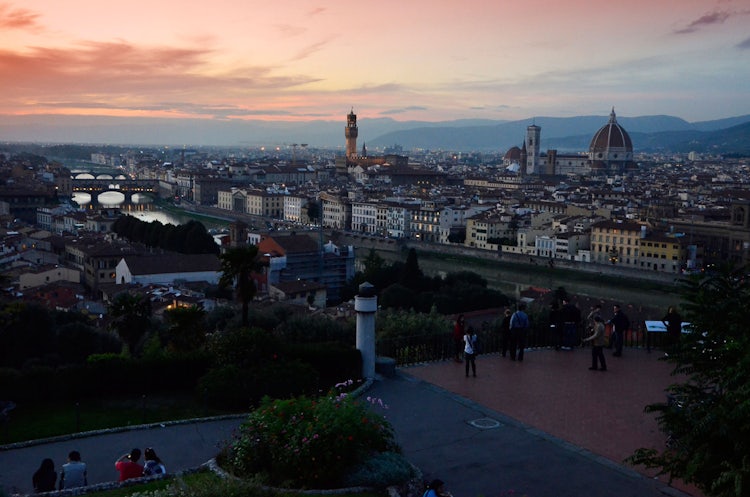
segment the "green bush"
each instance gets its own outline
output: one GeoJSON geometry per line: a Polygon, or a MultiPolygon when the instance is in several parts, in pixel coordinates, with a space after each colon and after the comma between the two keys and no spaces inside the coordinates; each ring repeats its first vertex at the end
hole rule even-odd
{"type": "Polygon", "coordinates": [[[341,377],[358,379],[361,375],[362,369],[362,361],[361,352],[353,347],[337,342],[329,343],[309,343],[303,344],[289,343],[284,346],[284,354],[288,359],[297,360],[310,364],[316,371],[325,392],[332,387],[341,377]]]}
{"type": "Polygon", "coordinates": [[[260,406],[251,413],[227,448],[225,460],[229,470],[238,476],[245,478],[261,475],[271,485],[295,488],[331,488],[341,486],[352,469],[375,453],[398,450],[392,427],[384,418],[368,408],[367,404],[345,395],[337,395],[333,392],[316,400],[303,396],[285,400],[273,400],[265,397],[260,406]]]}
{"type": "Polygon", "coordinates": [[[208,406],[220,409],[239,410],[248,410],[259,402],[262,397],[269,395],[279,398],[287,398],[295,395],[311,393],[317,391],[319,384],[317,372],[309,365],[298,361],[283,361],[285,362],[268,363],[261,368],[243,369],[235,365],[229,365],[213,369],[198,381],[197,392],[200,397],[208,406]]]}
{"type": "Polygon", "coordinates": [[[402,454],[394,452],[384,452],[375,454],[353,469],[352,473],[348,475],[344,478],[344,484],[349,487],[366,486],[371,487],[382,488],[391,485],[403,483],[416,476],[413,466],[410,464],[402,454]]]}
{"type": "Polygon", "coordinates": [[[1,400],[9,400],[18,401],[23,392],[23,385],[21,385],[22,373],[18,370],[14,368],[0,368],[0,390],[4,398],[1,400]]]}

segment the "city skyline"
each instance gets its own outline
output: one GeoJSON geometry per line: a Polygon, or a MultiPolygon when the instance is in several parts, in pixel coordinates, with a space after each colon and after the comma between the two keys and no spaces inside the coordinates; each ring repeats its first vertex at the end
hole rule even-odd
{"type": "Polygon", "coordinates": [[[188,119],[293,121],[338,120],[353,107],[363,117],[426,121],[465,119],[513,120],[539,116],[607,115],[613,106],[624,116],[667,114],[694,122],[750,114],[750,35],[746,32],[750,7],[740,0],[599,3],[578,0],[559,5],[537,0],[522,2],[475,1],[470,3],[384,0],[376,5],[337,1],[317,4],[298,0],[274,3],[224,1],[209,3],[134,0],[127,3],[40,0],[0,1],[0,68],[0,116],[50,115],[188,119]]]}

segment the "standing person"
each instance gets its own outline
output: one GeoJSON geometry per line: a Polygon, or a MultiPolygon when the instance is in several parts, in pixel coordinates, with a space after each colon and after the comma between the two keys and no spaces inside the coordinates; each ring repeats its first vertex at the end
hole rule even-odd
{"type": "MultiPolygon", "coordinates": [[[[597,315],[601,318],[601,304],[596,304],[592,306],[586,318],[586,329],[587,335],[593,334],[595,323],[595,318],[597,315]]],[[[585,346],[586,340],[582,341],[582,346],[585,346]]],[[[605,343],[606,341],[606,335],[605,337],[605,343]]]]}
{"type": "Polygon", "coordinates": [[[606,343],[605,326],[602,317],[599,315],[594,315],[594,321],[593,334],[583,340],[584,342],[588,341],[592,341],[592,365],[588,370],[597,370],[606,371],[607,369],[603,348],[606,343]]]}
{"type": "Polygon", "coordinates": [[[670,306],[666,315],[661,319],[666,328],[667,332],[667,342],[669,347],[672,348],[676,346],[679,342],[682,330],[682,318],[674,307],[670,306]]]}
{"type": "Polygon", "coordinates": [[[46,458],[42,460],[39,468],[34,473],[32,477],[32,482],[34,493],[40,493],[54,491],[57,480],[57,473],[55,472],[53,459],[46,458]]]}
{"type": "Polygon", "coordinates": [[[454,358],[455,362],[461,362],[460,354],[463,347],[463,343],[465,332],[465,318],[463,314],[459,314],[454,325],[453,335],[455,356],[454,358]]]}
{"type": "Polygon", "coordinates": [[[615,351],[613,354],[614,357],[621,357],[625,334],[630,326],[629,320],[622,310],[619,304],[613,304],[614,316],[607,322],[613,326],[612,338],[614,342],[615,351]]]}
{"type": "Polygon", "coordinates": [[[506,357],[507,352],[509,347],[510,335],[510,321],[512,313],[510,309],[506,309],[504,312],[504,316],[500,326],[501,340],[501,351],[502,357],[506,357]]]}
{"type": "Polygon", "coordinates": [[[82,487],[87,485],[87,464],[81,461],[80,452],[73,450],[68,455],[67,463],[63,464],[61,469],[59,487],[60,490],[73,488],[82,487]]]}
{"type": "Polygon", "coordinates": [[[561,314],[563,323],[563,346],[572,350],[574,346],[578,344],[580,339],[578,333],[578,327],[581,321],[581,313],[577,306],[575,306],[567,297],[563,299],[563,306],[561,310],[561,314]]]}
{"type": "Polygon", "coordinates": [[[563,337],[562,338],[563,326],[562,315],[557,300],[551,304],[551,306],[549,315],[550,325],[551,340],[554,345],[554,348],[557,352],[561,348],[563,337]]]}
{"type": "Polygon", "coordinates": [[[523,361],[526,338],[530,324],[529,318],[525,311],[526,307],[525,303],[521,302],[518,305],[517,311],[512,314],[510,321],[510,338],[511,336],[510,350],[511,360],[516,361],[523,361]]]}
{"type": "Polygon", "coordinates": [[[133,478],[137,478],[143,476],[143,467],[138,463],[141,453],[140,449],[135,448],[130,451],[132,452],[122,455],[115,463],[115,469],[120,473],[119,481],[124,481],[133,478]]]}
{"type": "Polygon", "coordinates": [[[157,475],[166,473],[166,469],[160,458],[156,454],[154,449],[149,447],[144,450],[144,460],[143,475],[146,476],[157,475]]]}
{"type": "Polygon", "coordinates": [[[470,366],[474,377],[476,377],[476,366],[475,362],[476,354],[477,336],[472,327],[469,327],[466,332],[463,338],[464,346],[465,368],[465,376],[468,378],[470,366]]]}

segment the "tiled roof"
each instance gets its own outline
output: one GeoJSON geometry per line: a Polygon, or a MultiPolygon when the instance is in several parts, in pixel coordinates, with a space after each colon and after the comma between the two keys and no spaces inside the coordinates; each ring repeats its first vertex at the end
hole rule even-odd
{"type": "Polygon", "coordinates": [[[214,254],[179,254],[174,253],[170,254],[127,256],[124,258],[132,275],[143,275],[173,273],[186,273],[210,271],[220,271],[220,259],[214,254]]]}

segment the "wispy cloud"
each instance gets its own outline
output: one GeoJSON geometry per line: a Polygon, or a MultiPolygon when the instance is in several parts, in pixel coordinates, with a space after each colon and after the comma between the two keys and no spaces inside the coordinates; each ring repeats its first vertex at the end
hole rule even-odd
{"type": "Polygon", "coordinates": [[[38,28],[37,21],[39,14],[29,10],[21,8],[13,8],[9,3],[0,3],[0,29],[21,29],[38,28]]]}
{"type": "Polygon", "coordinates": [[[675,34],[686,34],[695,32],[704,27],[718,24],[722,24],[736,13],[725,11],[715,11],[707,13],[680,29],[674,30],[675,34]]]}
{"type": "Polygon", "coordinates": [[[737,44],[737,48],[744,49],[750,49],[750,38],[748,38],[737,44]]]}
{"type": "Polygon", "coordinates": [[[296,53],[291,59],[293,61],[297,61],[302,60],[321,50],[337,37],[335,36],[331,36],[319,41],[311,44],[303,48],[296,53]]]}
{"type": "Polygon", "coordinates": [[[0,72],[14,76],[0,81],[0,94],[10,97],[23,95],[27,100],[45,100],[47,95],[56,95],[61,87],[75,99],[77,95],[117,97],[159,101],[169,100],[169,95],[178,94],[183,95],[201,91],[217,96],[249,94],[254,91],[272,89],[279,91],[318,80],[303,75],[276,76],[272,66],[250,66],[234,68],[229,72],[218,72],[208,64],[212,49],[198,48],[144,47],[122,42],[104,43],[88,42],[72,49],[62,49],[46,47],[33,47],[27,52],[0,51],[0,72]]]}
{"type": "Polygon", "coordinates": [[[417,111],[427,111],[429,108],[422,106],[409,106],[405,107],[380,111],[380,115],[395,115],[400,114],[417,111]]]}

